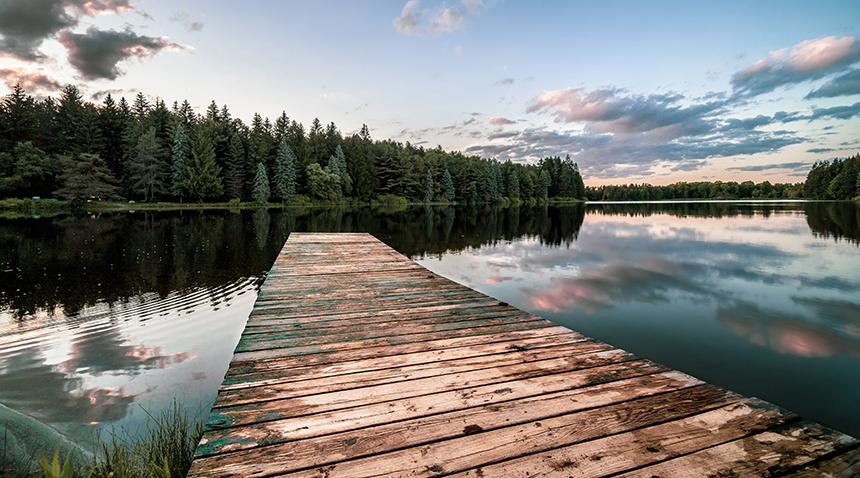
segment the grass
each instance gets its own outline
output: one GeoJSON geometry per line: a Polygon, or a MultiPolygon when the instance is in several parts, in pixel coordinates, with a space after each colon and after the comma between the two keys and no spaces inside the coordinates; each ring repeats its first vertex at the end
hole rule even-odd
{"type": "Polygon", "coordinates": [[[173,406],[156,416],[150,414],[146,429],[139,434],[119,433],[111,433],[109,439],[103,440],[99,437],[98,449],[90,461],[75,460],[69,455],[63,456],[58,449],[54,451],[53,456],[41,456],[29,476],[49,478],[178,478],[186,476],[191,464],[195,450],[203,431],[202,423],[190,419],[176,401],[173,406]]]}

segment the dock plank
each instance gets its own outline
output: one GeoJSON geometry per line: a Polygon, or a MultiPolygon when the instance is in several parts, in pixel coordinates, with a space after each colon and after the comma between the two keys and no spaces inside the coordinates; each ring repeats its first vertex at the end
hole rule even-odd
{"type": "Polygon", "coordinates": [[[569,330],[428,271],[370,235],[358,233],[293,233],[276,259],[263,284],[215,402],[188,476],[290,476],[321,477],[402,476],[522,477],[549,476],[746,476],[794,474],[801,476],[854,476],[860,460],[857,440],[755,398],[746,398],[569,330]]]}

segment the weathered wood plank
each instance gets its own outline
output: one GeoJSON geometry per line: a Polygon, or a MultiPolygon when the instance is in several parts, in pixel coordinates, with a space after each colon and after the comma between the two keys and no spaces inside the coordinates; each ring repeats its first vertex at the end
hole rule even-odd
{"type": "Polygon", "coordinates": [[[827,454],[846,449],[857,444],[857,440],[843,434],[814,423],[802,422],[786,427],[760,433],[664,462],[621,475],[627,477],[650,477],[727,476],[773,476],[795,467],[809,463],[827,454]]]}
{"type": "MultiPolygon", "coordinates": [[[[461,478],[500,476],[515,478],[538,477],[582,477],[605,476],[626,471],[694,452],[760,431],[787,423],[796,419],[795,415],[756,399],[746,399],[717,409],[608,437],[579,443],[494,464],[486,465],[454,475],[461,478]]],[[[686,476],[709,476],[691,473],[686,476]]]]}
{"type": "MultiPolygon", "coordinates": [[[[527,416],[531,413],[527,407],[517,406],[509,408],[499,404],[521,398],[543,396],[550,401],[556,393],[584,387],[592,388],[616,381],[663,372],[666,368],[644,361],[637,361],[582,370],[423,395],[398,400],[305,415],[298,417],[220,430],[207,430],[197,451],[200,456],[340,432],[353,429],[480,407],[478,412],[466,412],[470,417],[474,413],[505,411],[507,417],[497,420],[497,426],[503,426],[509,422],[516,422],[515,415],[527,416]]],[[[615,397],[620,400],[632,398],[636,388],[632,388],[615,397]]],[[[697,384],[694,378],[675,376],[676,383],[697,384]]],[[[447,415],[434,422],[446,427],[445,420],[452,417],[447,415]]],[[[575,407],[579,400],[568,400],[568,407],[575,407]]],[[[557,407],[551,414],[560,413],[557,407]]],[[[463,429],[454,429],[455,435],[463,429]]],[[[599,393],[599,388],[592,393],[599,393]]]]}
{"type": "Polygon", "coordinates": [[[530,321],[512,324],[475,327],[437,332],[433,332],[335,343],[326,343],[304,346],[296,346],[275,348],[251,351],[237,351],[234,355],[234,360],[239,361],[255,360],[315,354],[356,349],[365,349],[406,344],[416,344],[410,350],[432,350],[440,340],[449,338],[478,336],[477,341],[492,341],[502,334],[512,332],[548,328],[556,329],[552,324],[542,321],[530,321]]]}
{"type": "Polygon", "coordinates": [[[817,478],[821,477],[834,478],[855,478],[860,475],[860,448],[853,449],[821,460],[797,470],[790,472],[785,475],[796,478],[817,478]]]}
{"type": "Polygon", "coordinates": [[[457,400],[434,401],[425,400],[427,409],[420,410],[422,403],[410,401],[408,407],[398,407],[396,420],[388,418],[381,424],[359,429],[373,421],[335,422],[320,416],[312,421],[327,429],[312,431],[315,437],[208,457],[201,460],[210,471],[219,476],[258,476],[320,466],[351,458],[358,458],[446,439],[461,437],[495,429],[539,420],[557,415],[560,407],[569,412],[592,408],[700,385],[700,381],[678,372],[671,371],[619,380],[581,388],[571,388],[577,381],[567,384],[553,376],[536,379],[527,384],[515,384],[508,393],[473,390],[460,399],[471,408],[442,413],[434,408],[434,403],[450,404],[457,400]],[[264,461],[253,460],[253,456],[266,456],[264,461]],[[568,387],[559,392],[558,387],[568,387]]]}
{"type": "Polygon", "coordinates": [[[482,385],[502,383],[538,376],[594,367],[632,360],[633,355],[616,349],[579,356],[549,359],[464,372],[412,380],[404,383],[390,383],[355,389],[342,390],[295,398],[280,398],[289,392],[276,393],[266,401],[244,405],[218,407],[216,403],[207,423],[207,429],[214,429],[298,416],[326,411],[395,400],[427,394],[431,391],[446,391],[482,385]]]}
{"type": "Polygon", "coordinates": [[[213,407],[234,406],[249,403],[323,393],[419,379],[487,369],[497,369],[504,366],[522,364],[552,359],[575,357],[584,354],[609,351],[612,347],[598,342],[582,342],[569,346],[539,348],[531,351],[511,352],[499,355],[487,355],[457,359],[444,362],[436,362],[364,372],[328,377],[311,378],[299,382],[293,381],[286,382],[268,381],[237,389],[221,389],[213,407]]]}
{"type": "Polygon", "coordinates": [[[506,354],[512,351],[530,351],[547,347],[560,347],[588,341],[594,342],[577,334],[569,333],[540,337],[521,339],[513,343],[506,341],[421,352],[407,353],[345,361],[341,360],[309,366],[304,360],[289,359],[253,362],[239,366],[236,362],[232,363],[220,390],[232,390],[261,385],[314,379],[380,370],[414,366],[431,363],[440,365],[452,360],[498,354],[506,354]]]}
{"type": "MultiPolygon", "coordinates": [[[[536,453],[568,444],[589,440],[691,415],[737,402],[739,397],[731,393],[706,385],[677,391],[527,423],[364,458],[340,462],[324,467],[329,478],[365,477],[372,468],[374,475],[396,477],[441,475],[461,471],[528,453],[536,453]]],[[[289,476],[304,477],[319,476],[319,469],[296,472],[289,476]]]]}

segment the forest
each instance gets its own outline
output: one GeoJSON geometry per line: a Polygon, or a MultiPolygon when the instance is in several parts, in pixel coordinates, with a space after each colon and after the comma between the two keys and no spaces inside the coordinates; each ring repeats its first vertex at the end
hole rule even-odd
{"type": "Polygon", "coordinates": [[[727,199],[796,199],[805,197],[803,183],[771,183],[767,181],[756,183],[752,181],[736,182],[712,181],[708,182],[681,182],[659,186],[647,184],[611,185],[586,188],[586,196],[589,201],[642,201],[692,199],[712,200],[727,199]]]}
{"type": "Polygon", "coordinates": [[[473,203],[536,201],[558,198],[584,200],[585,188],[577,165],[568,158],[547,157],[532,165],[503,162],[388,140],[373,140],[366,124],[356,133],[344,136],[333,122],[325,126],[316,118],[308,128],[283,113],[273,122],[255,113],[250,125],[232,116],[227,106],[212,102],[203,114],[197,114],[188,102],[174,102],[170,108],[160,99],[151,101],[141,92],[129,103],[124,97],[116,101],[109,93],[99,105],[85,100],[76,86],[65,86],[58,98],[37,99],[16,85],[0,106],[0,198],[53,198],[69,200],[116,200],[194,202],[253,201],[257,203],[335,203],[392,199],[420,203],[446,202],[473,203]]]}
{"type": "Polygon", "coordinates": [[[660,186],[647,184],[611,185],[586,188],[586,198],[591,201],[631,201],[685,199],[796,199],[847,200],[856,199],[860,193],[860,154],[843,159],[838,158],[814,163],[804,183],[771,183],[767,181],[756,183],[751,181],[739,182],[712,181],[708,182],[681,182],[660,186]]]}

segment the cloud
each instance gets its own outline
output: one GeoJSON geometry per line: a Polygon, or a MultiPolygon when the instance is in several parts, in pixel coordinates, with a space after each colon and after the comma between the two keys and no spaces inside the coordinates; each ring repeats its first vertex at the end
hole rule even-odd
{"type": "Polygon", "coordinates": [[[448,33],[456,31],[462,27],[464,19],[464,16],[462,12],[455,9],[445,8],[433,18],[431,22],[431,31],[435,33],[448,33]]]}
{"type": "Polygon", "coordinates": [[[77,24],[77,19],[66,11],[66,6],[61,2],[53,0],[5,0],[0,3],[0,52],[20,59],[33,61],[44,59],[44,55],[38,50],[44,40],[54,35],[61,30],[77,24]]]}
{"type": "Polygon", "coordinates": [[[811,148],[806,150],[807,152],[817,154],[826,153],[836,151],[836,149],[832,148],[819,147],[817,148],[811,148]]]}
{"type": "Polygon", "coordinates": [[[538,95],[527,107],[527,113],[547,112],[559,123],[586,122],[601,131],[620,133],[642,133],[662,128],[671,137],[677,137],[703,130],[707,127],[703,117],[723,112],[724,100],[709,101],[686,106],[681,104],[682,96],[676,93],[643,95],[628,94],[625,90],[614,88],[606,88],[589,91],[581,88],[569,88],[567,89],[546,91],[538,95]]]}
{"type": "Polygon", "coordinates": [[[77,25],[80,16],[93,16],[106,13],[119,13],[136,10],[128,0],[2,0],[0,6],[0,53],[27,61],[40,61],[46,58],[39,50],[43,41],[54,36],[60,31],[77,25]]]}
{"type": "Polygon", "coordinates": [[[807,119],[811,121],[821,119],[836,119],[845,120],[850,119],[856,116],[860,116],[860,102],[857,102],[851,105],[838,106],[823,108],[814,108],[812,113],[802,118],[807,119]]]}
{"type": "Polygon", "coordinates": [[[416,35],[421,34],[421,29],[419,24],[419,20],[421,15],[419,8],[420,3],[419,0],[408,0],[404,6],[399,17],[398,17],[392,22],[397,30],[402,33],[416,35]]]}
{"type": "MultiPolygon", "coordinates": [[[[456,32],[463,27],[466,16],[465,12],[460,8],[448,7],[432,10],[422,9],[420,0],[408,0],[404,5],[399,16],[393,20],[393,25],[398,32],[409,35],[420,36],[431,34],[440,34],[456,32]]],[[[465,7],[468,12],[474,14],[484,7],[484,1],[463,1],[465,7]]]]}
{"type": "Polygon", "coordinates": [[[494,83],[497,85],[503,85],[507,86],[508,85],[512,85],[516,82],[514,78],[505,78],[499,80],[494,83]]]}
{"type": "Polygon", "coordinates": [[[860,69],[854,69],[832,79],[817,89],[810,92],[804,99],[823,98],[828,98],[841,96],[860,95],[860,69]]]}
{"type": "Polygon", "coordinates": [[[166,49],[180,50],[188,48],[171,42],[165,37],[155,37],[140,35],[128,29],[122,31],[114,30],[101,30],[91,27],[84,33],[76,33],[65,31],[60,34],[59,41],[64,45],[68,52],[69,61],[82,76],[88,80],[101,79],[116,79],[121,73],[118,67],[118,63],[132,57],[142,58],[152,56],[166,49]]]}
{"type": "Polygon", "coordinates": [[[749,172],[754,172],[770,170],[775,170],[773,169],[781,170],[788,169],[792,170],[797,169],[808,169],[811,165],[805,162],[788,162],[784,163],[771,164],[759,165],[753,165],[727,168],[731,170],[749,172]]]}
{"type": "Polygon", "coordinates": [[[55,79],[40,71],[33,70],[22,68],[11,67],[0,69],[0,75],[7,87],[12,88],[19,83],[23,89],[29,92],[35,92],[39,91],[50,92],[55,91],[60,89],[62,85],[55,79]]]}
{"type": "Polygon", "coordinates": [[[735,97],[751,97],[771,92],[782,86],[818,79],[836,73],[860,60],[860,45],[854,37],[850,36],[837,37],[829,36],[800,42],[792,47],[771,52],[767,58],[760,59],[751,65],[735,73],[732,77],[731,83],[735,97]]]}
{"type": "Polygon", "coordinates": [[[108,95],[114,96],[131,95],[138,92],[138,90],[131,89],[115,88],[110,89],[106,89],[97,91],[91,94],[91,98],[95,101],[100,101],[104,99],[108,95]]]}
{"type": "Polygon", "coordinates": [[[504,125],[508,125],[515,124],[515,121],[502,117],[490,117],[488,120],[489,123],[495,125],[499,126],[504,125]]]}

